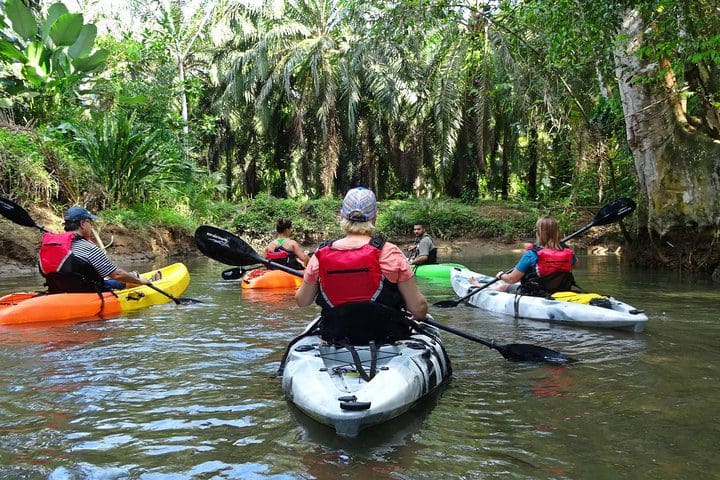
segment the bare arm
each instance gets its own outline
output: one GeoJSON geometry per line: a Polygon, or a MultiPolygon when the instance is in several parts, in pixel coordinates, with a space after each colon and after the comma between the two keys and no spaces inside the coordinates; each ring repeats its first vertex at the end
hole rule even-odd
{"type": "Polygon", "coordinates": [[[417,257],[411,261],[410,262],[411,265],[421,265],[427,262],[427,261],[429,257],[426,255],[422,255],[417,257]]]}
{"type": "Polygon", "coordinates": [[[296,241],[292,241],[291,245],[291,249],[293,252],[301,262],[305,265],[307,265],[309,258],[308,254],[305,253],[300,246],[296,241]]]}
{"type": "Polygon", "coordinates": [[[303,307],[308,306],[312,303],[316,296],[318,292],[319,288],[317,284],[313,285],[303,281],[303,282],[296,292],[295,297],[297,305],[303,307]]]}
{"type": "Polygon", "coordinates": [[[504,281],[509,284],[515,283],[519,281],[524,277],[525,273],[521,272],[515,268],[508,274],[503,273],[505,272],[498,272],[496,278],[504,281]]]}
{"type": "Polygon", "coordinates": [[[150,281],[146,279],[141,277],[137,277],[124,270],[120,268],[119,267],[108,275],[108,277],[114,280],[126,283],[147,285],[151,283],[150,281]]]}
{"type": "Polygon", "coordinates": [[[418,288],[414,277],[412,277],[407,280],[397,283],[398,287],[407,308],[413,315],[414,319],[423,319],[427,316],[428,310],[428,304],[426,299],[418,288]]]}

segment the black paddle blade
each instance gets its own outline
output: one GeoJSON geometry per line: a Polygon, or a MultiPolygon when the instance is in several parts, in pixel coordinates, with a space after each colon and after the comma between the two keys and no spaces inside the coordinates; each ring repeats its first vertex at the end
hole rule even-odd
{"type": "Polygon", "coordinates": [[[24,226],[36,228],[44,231],[44,228],[36,224],[34,220],[30,216],[26,210],[10,200],[0,196],[0,214],[17,224],[24,226]]]}
{"type": "Polygon", "coordinates": [[[620,198],[607,204],[599,210],[593,219],[592,224],[594,226],[599,226],[614,223],[634,212],[636,208],[636,204],[633,200],[625,198],[620,198]]]}
{"type": "Polygon", "coordinates": [[[553,364],[562,365],[576,362],[577,360],[559,352],[548,348],[529,344],[512,344],[500,345],[496,344],[491,348],[494,348],[502,354],[504,358],[511,361],[526,362],[548,363],[553,364]]]}
{"type": "Polygon", "coordinates": [[[459,305],[463,300],[462,297],[461,299],[453,300],[443,300],[433,303],[432,306],[442,308],[453,308],[459,305]]]}
{"type": "Polygon", "coordinates": [[[229,269],[225,270],[220,274],[224,280],[233,280],[242,278],[243,274],[244,274],[244,270],[238,267],[236,267],[229,269]]]}
{"type": "Polygon", "coordinates": [[[199,250],[207,256],[222,263],[235,266],[239,265],[241,266],[253,264],[262,263],[263,259],[244,241],[238,237],[230,233],[218,228],[206,225],[202,225],[196,230],[195,235],[196,244],[199,250]]]}

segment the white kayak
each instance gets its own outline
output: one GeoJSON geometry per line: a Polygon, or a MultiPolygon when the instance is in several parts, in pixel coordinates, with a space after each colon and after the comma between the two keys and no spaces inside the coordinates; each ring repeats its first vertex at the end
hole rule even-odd
{"type": "Polygon", "coordinates": [[[338,436],[356,437],[360,430],[392,419],[411,409],[417,402],[441,386],[451,376],[451,365],[440,339],[438,329],[426,324],[420,324],[422,332],[412,331],[409,338],[391,343],[379,344],[372,348],[368,345],[349,347],[335,346],[323,341],[313,327],[316,322],[311,323],[306,332],[291,343],[281,366],[282,386],[287,398],[304,413],[319,422],[334,428],[338,436]]]}
{"type": "MultiPolygon", "coordinates": [[[[599,328],[630,329],[635,332],[642,332],[645,328],[648,318],[643,311],[609,296],[611,308],[571,302],[528,296],[518,296],[513,293],[509,293],[493,290],[491,286],[473,295],[466,301],[470,304],[484,310],[508,315],[520,318],[544,321],[566,325],[599,328]]],[[[470,289],[478,287],[470,283],[470,278],[474,278],[482,284],[492,281],[496,278],[464,269],[454,269],[451,273],[451,283],[455,292],[459,297],[463,297],[470,293],[470,289]]]]}

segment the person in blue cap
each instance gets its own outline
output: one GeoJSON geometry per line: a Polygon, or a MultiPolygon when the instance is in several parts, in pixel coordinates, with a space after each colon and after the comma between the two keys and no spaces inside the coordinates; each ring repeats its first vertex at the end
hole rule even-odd
{"type": "Polygon", "coordinates": [[[122,289],[128,284],[137,284],[148,285],[150,281],[120,268],[113,264],[104,251],[92,241],[94,222],[98,218],[82,206],[72,206],[64,213],[64,234],[44,233],[39,254],[41,272],[46,278],[49,293],[72,292],[92,292],[122,289]]]}

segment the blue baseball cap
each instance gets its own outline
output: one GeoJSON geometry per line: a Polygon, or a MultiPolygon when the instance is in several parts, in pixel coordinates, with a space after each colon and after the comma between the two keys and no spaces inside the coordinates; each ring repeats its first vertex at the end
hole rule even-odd
{"type": "Polygon", "coordinates": [[[353,222],[365,222],[373,220],[377,213],[377,206],[375,194],[370,190],[364,187],[357,187],[348,191],[342,203],[341,216],[346,219],[353,222]]]}
{"type": "Polygon", "coordinates": [[[81,221],[87,219],[96,220],[98,217],[90,212],[86,209],[80,206],[74,206],[69,208],[66,212],[64,216],[64,221],[81,221]]]}

